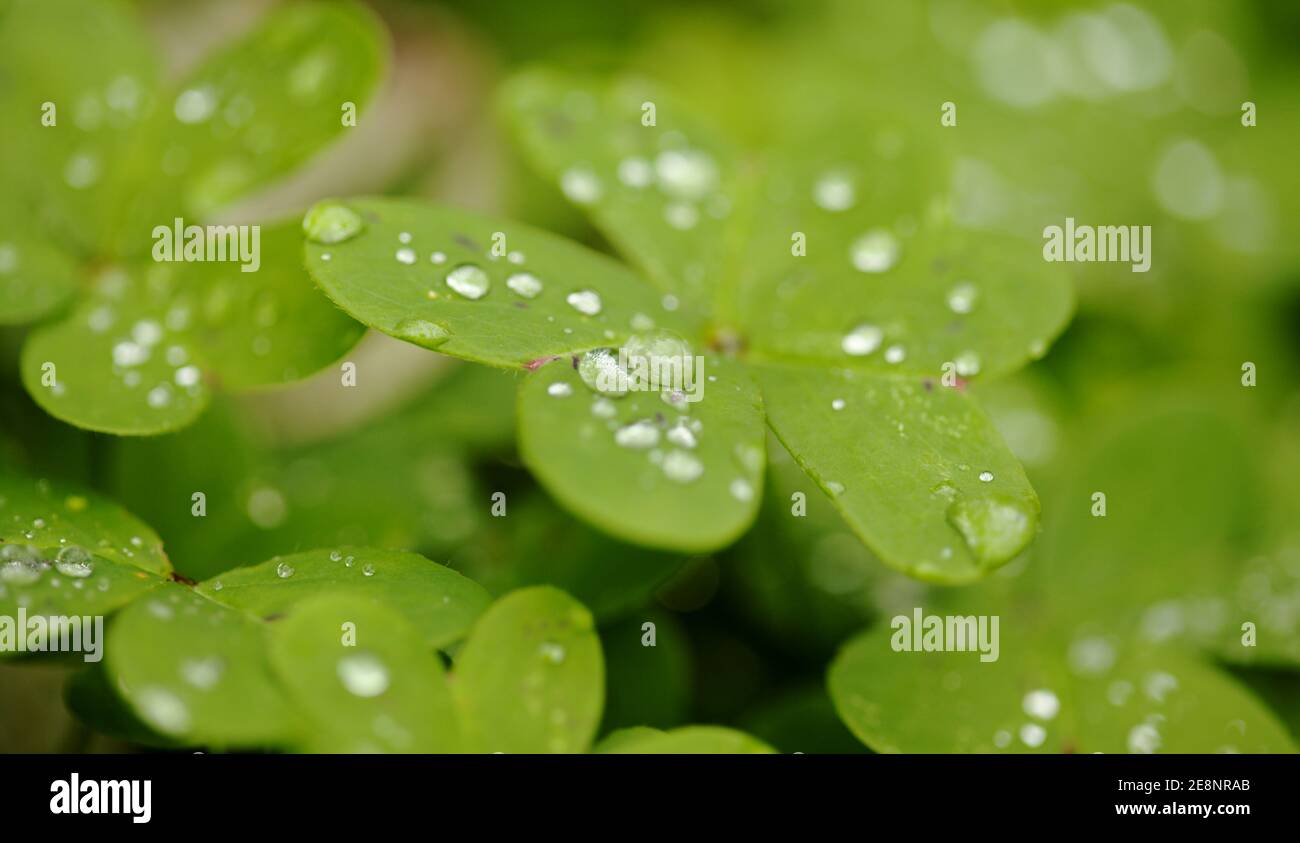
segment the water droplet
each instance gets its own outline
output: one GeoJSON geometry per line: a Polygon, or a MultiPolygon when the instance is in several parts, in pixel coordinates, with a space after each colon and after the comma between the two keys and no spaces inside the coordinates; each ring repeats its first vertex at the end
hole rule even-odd
{"type": "Polygon", "coordinates": [[[613,418],[616,414],[616,408],[613,402],[606,398],[602,397],[598,397],[592,402],[591,409],[592,415],[599,418],[608,419],[613,418]]]}
{"type": "Polygon", "coordinates": [[[630,388],[627,372],[620,367],[618,360],[608,349],[595,349],[585,353],[579,362],[578,373],[584,383],[589,389],[610,397],[619,398],[626,396],[630,388]]]}
{"type": "Polygon", "coordinates": [[[591,290],[581,290],[570,293],[566,298],[566,302],[577,311],[588,316],[598,315],[602,309],[602,302],[599,294],[591,290]]]}
{"type": "Polygon", "coordinates": [[[833,497],[837,497],[844,493],[845,489],[844,485],[836,481],[831,480],[827,480],[823,482],[826,489],[833,497]]]}
{"type": "Polygon", "coordinates": [[[641,420],[621,428],[615,432],[615,441],[620,447],[635,449],[647,449],[653,447],[658,443],[660,436],[658,428],[651,421],[641,420]]]}
{"type": "Polygon", "coordinates": [[[655,159],[655,169],[659,187],[666,194],[681,199],[699,199],[713,189],[717,181],[717,169],[711,157],[701,150],[670,149],[662,152],[655,159]]]}
{"type": "Polygon", "coordinates": [[[338,661],[336,671],[339,679],[348,692],[361,698],[371,698],[381,695],[388,689],[390,682],[389,672],[383,663],[375,656],[367,653],[359,653],[346,656],[338,661]]]}
{"type": "Polygon", "coordinates": [[[65,182],[74,189],[81,190],[91,187],[98,182],[100,175],[100,167],[98,157],[88,153],[79,153],[74,155],[68,160],[63,173],[65,182]]]}
{"type": "Polygon", "coordinates": [[[149,391],[146,397],[146,400],[149,406],[156,409],[160,409],[168,405],[171,401],[172,394],[170,385],[166,384],[160,384],[149,391]]]}
{"type": "Polygon", "coordinates": [[[654,328],[654,320],[645,314],[637,312],[630,319],[630,327],[634,330],[643,332],[648,331],[654,328]]]}
{"type": "Polygon", "coordinates": [[[892,345],[884,351],[884,358],[887,363],[894,364],[902,363],[906,356],[906,350],[900,345],[892,345]]]}
{"type": "Polygon", "coordinates": [[[472,264],[461,264],[452,270],[446,277],[446,284],[459,295],[472,300],[481,299],[490,289],[490,279],[482,269],[472,264]]]}
{"type": "Polygon", "coordinates": [[[187,388],[198,385],[201,375],[200,370],[194,366],[185,366],[176,370],[174,374],[175,383],[179,386],[187,388]]]}
{"type": "Polygon", "coordinates": [[[210,87],[185,89],[177,97],[173,106],[174,115],[181,122],[188,125],[198,124],[208,119],[213,113],[216,107],[216,95],[210,87]]]}
{"type": "Polygon", "coordinates": [[[958,498],[951,503],[947,511],[947,519],[959,532],[973,555],[984,565],[995,565],[1009,560],[1028,544],[1036,524],[1036,517],[1023,502],[999,496],[975,498],[958,498]]]}
{"type": "Polygon", "coordinates": [[[373,564],[368,563],[363,566],[362,570],[363,576],[367,577],[371,577],[375,574],[376,570],[373,564]]]}
{"type": "Polygon", "coordinates": [[[954,362],[957,374],[964,377],[973,377],[979,373],[981,366],[981,362],[977,353],[973,351],[968,351],[960,353],[954,362]]]}
{"type": "Polygon", "coordinates": [[[890,232],[883,229],[874,229],[861,236],[851,244],[850,253],[852,265],[861,272],[870,273],[878,273],[887,271],[895,265],[899,257],[900,248],[897,239],[890,232]]]}
{"type": "Polygon", "coordinates": [[[872,353],[879,347],[883,339],[883,331],[875,325],[863,324],[858,326],[845,335],[841,342],[841,347],[844,352],[852,356],[864,356],[872,353]]]}
{"type": "Polygon", "coordinates": [[[692,430],[686,420],[680,419],[676,424],[667,431],[666,437],[669,442],[682,448],[693,449],[697,446],[697,439],[695,431],[692,430]]]}
{"type": "Polygon", "coordinates": [[[201,690],[211,690],[219,681],[223,671],[223,664],[220,658],[215,657],[200,659],[184,659],[180,665],[180,672],[184,680],[191,685],[201,690]]]}
{"type": "Polygon", "coordinates": [[[1127,748],[1130,753],[1137,754],[1153,754],[1158,750],[1162,742],[1161,736],[1157,728],[1152,723],[1142,723],[1133,727],[1129,732],[1127,738],[1127,748]]]}
{"type": "Polygon", "coordinates": [[[689,452],[682,450],[674,450],[665,455],[661,467],[664,474],[667,478],[677,483],[688,484],[698,479],[703,474],[704,468],[703,463],[689,452]]]}
{"type": "Polygon", "coordinates": [[[548,395],[555,397],[567,397],[572,395],[572,387],[566,382],[557,382],[550,384],[547,388],[548,395]]]}
{"type": "Polygon", "coordinates": [[[437,323],[421,319],[406,319],[399,323],[393,328],[391,333],[398,338],[416,345],[433,350],[447,342],[451,335],[448,329],[437,323]]]}
{"type": "Polygon", "coordinates": [[[190,712],[183,701],[171,691],[156,687],[145,687],[138,692],[135,699],[136,706],[143,718],[151,725],[165,734],[181,734],[189,730],[191,719],[190,712]]]}
{"type": "Polygon", "coordinates": [[[1045,721],[1053,719],[1057,715],[1060,706],[1058,697],[1051,691],[1044,689],[1029,691],[1022,700],[1022,707],[1025,713],[1034,718],[1045,721]]]}
{"type": "Polygon", "coordinates": [[[573,202],[584,205],[592,204],[600,199],[603,194],[603,188],[601,182],[591,170],[579,167],[574,167],[565,171],[561,176],[560,187],[565,196],[573,202]]]}
{"type": "MultiPolygon", "coordinates": [[[[407,265],[414,265],[417,260],[417,256],[415,250],[408,247],[404,247],[398,249],[395,253],[395,257],[398,262],[407,265]]],[[[471,296],[476,298],[478,296],[471,296]]]]}
{"type": "Polygon", "coordinates": [[[967,314],[973,309],[978,293],[977,288],[969,282],[962,282],[951,289],[947,295],[947,305],[954,313],[967,314]]]}
{"type": "Polygon", "coordinates": [[[337,562],[342,560],[342,555],[338,550],[332,551],[329,555],[329,559],[332,561],[337,562]]]}
{"type": "Polygon", "coordinates": [[[112,356],[114,365],[122,367],[129,367],[139,365],[148,360],[150,353],[148,348],[131,341],[123,341],[113,345],[112,356]]]}
{"type": "Polygon", "coordinates": [[[295,573],[295,569],[286,562],[280,562],[276,567],[275,571],[277,576],[282,579],[286,579],[292,577],[295,573]]]}
{"type": "Polygon", "coordinates": [[[838,411],[843,410],[846,405],[845,400],[837,398],[832,400],[831,404],[833,411],[838,411]]]}
{"type": "Polygon", "coordinates": [[[512,274],[507,280],[507,287],[520,296],[529,299],[534,298],[543,291],[543,282],[530,272],[512,274]]]}
{"type": "Polygon", "coordinates": [[[648,186],[654,177],[653,169],[648,161],[642,157],[634,156],[620,160],[617,169],[617,174],[620,181],[627,186],[639,189],[648,186]]]}
{"type": "Polygon", "coordinates": [[[856,202],[856,192],[852,180],[843,172],[833,171],[822,175],[815,183],[813,193],[815,203],[822,209],[833,212],[839,212],[850,209],[856,202]]]}
{"type": "Polygon", "coordinates": [[[741,478],[736,478],[729,484],[729,490],[732,497],[741,502],[748,502],[753,498],[754,493],[753,487],[745,480],[741,478]]]}
{"type": "Polygon", "coordinates": [[[55,567],[58,572],[66,576],[77,578],[84,578],[90,576],[94,570],[93,558],[89,552],[77,545],[68,545],[59,551],[55,560],[55,567]]]}
{"type": "Polygon", "coordinates": [[[987,471],[983,471],[978,475],[978,479],[982,482],[991,482],[994,478],[992,472],[987,471]]]}
{"type": "Polygon", "coordinates": [[[364,229],[364,223],[360,215],[343,204],[327,200],[318,203],[311,208],[305,216],[303,222],[303,233],[312,241],[323,244],[334,244],[346,241],[358,235],[364,229]]]}
{"type": "Polygon", "coordinates": [[[1021,726],[1019,732],[1019,736],[1022,742],[1027,746],[1031,748],[1036,748],[1042,745],[1046,738],[1046,730],[1039,724],[1028,723],[1021,726]]]}
{"type": "Polygon", "coordinates": [[[219,579],[213,583],[212,590],[216,592],[220,592],[224,587],[221,581],[219,579]]]}
{"type": "Polygon", "coordinates": [[[699,218],[699,212],[693,204],[679,201],[670,203],[664,207],[664,219],[672,228],[683,231],[690,230],[697,225],[699,218]]]}
{"type": "Polygon", "coordinates": [[[282,524],[287,516],[288,510],[287,504],[281,492],[277,489],[270,487],[259,487],[252,491],[248,500],[246,510],[251,521],[257,526],[264,529],[272,529],[282,524]]]}
{"type": "Polygon", "coordinates": [[[545,660],[554,664],[561,664],[565,659],[567,654],[564,646],[554,642],[543,642],[539,649],[540,653],[545,660]]]}

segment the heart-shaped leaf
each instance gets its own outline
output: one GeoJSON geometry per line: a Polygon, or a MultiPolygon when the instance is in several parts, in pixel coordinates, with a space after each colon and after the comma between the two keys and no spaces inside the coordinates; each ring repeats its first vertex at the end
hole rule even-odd
{"type": "Polygon", "coordinates": [[[66,320],[35,330],[23,348],[22,369],[25,387],[48,413],[78,426],[121,434],[149,434],[175,429],[191,423],[208,403],[210,384],[216,381],[238,388],[298,379],[342,356],[360,337],[362,328],[335,310],[314,291],[300,266],[299,239],[294,222],[262,227],[259,269],[245,274],[235,264],[207,263],[158,264],[146,272],[143,268],[109,271],[96,281],[94,291],[66,320]]]}
{"type": "Polygon", "coordinates": [[[679,320],[665,309],[653,289],[618,263],[568,241],[524,225],[409,200],[363,199],[340,202],[331,200],[317,204],[305,218],[307,267],[323,291],[354,318],[391,336],[453,356],[504,367],[522,366],[567,353],[620,343],[645,326],[675,327],[679,320]]]}
{"type": "Polygon", "coordinates": [[[587,751],[598,726],[603,702],[604,671],[600,645],[589,610],[563,593],[547,586],[519,590],[497,601],[475,625],[455,664],[454,689],[470,752],[567,753],[587,751]]]}
{"type": "Polygon", "coordinates": [[[270,656],[278,676],[296,705],[314,723],[306,747],[316,752],[456,752],[462,746],[457,714],[439,658],[424,647],[425,634],[400,613],[357,593],[315,595],[295,605],[287,619],[277,622],[270,631],[270,656]]]}
{"type": "Polygon", "coordinates": [[[668,93],[644,80],[624,78],[606,86],[549,72],[530,72],[512,79],[501,99],[534,166],[572,201],[586,209],[602,232],[659,287],[679,300],[695,318],[707,317],[729,270],[733,207],[742,196],[736,152],[668,93]]]}
{"type": "Polygon", "coordinates": [[[231,609],[179,585],[166,585],[126,609],[116,620],[110,632],[107,650],[108,665],[114,686],[143,722],[158,733],[184,743],[223,746],[281,746],[292,740],[300,724],[273,677],[266,657],[263,624],[239,610],[231,609]]]}
{"type": "Polygon", "coordinates": [[[916,376],[766,365],[754,367],[764,395],[770,425],[798,462],[831,497],[852,528],[883,561],[921,579],[959,584],[980,578],[1018,554],[1034,538],[1038,520],[1038,501],[1020,466],[987,419],[961,390],[942,386],[938,380],[916,376]]]}
{"type": "Polygon", "coordinates": [[[623,539],[653,547],[688,552],[706,552],[731,543],[751,523],[757,512],[764,460],[761,399],[743,366],[722,357],[702,358],[707,377],[697,380],[699,401],[686,400],[681,392],[631,391],[616,399],[587,387],[583,374],[592,360],[613,358],[596,356],[558,360],[535,371],[520,390],[520,454],[544,486],[568,509],[623,539]]]}
{"type": "Polygon", "coordinates": [[[197,586],[200,593],[268,620],[291,611],[298,602],[325,592],[346,591],[356,599],[378,600],[406,618],[418,631],[426,648],[446,647],[462,637],[491,601],[483,587],[450,569],[412,553],[345,546],[330,550],[321,549],[272,559],[256,566],[232,570],[197,586]]]}

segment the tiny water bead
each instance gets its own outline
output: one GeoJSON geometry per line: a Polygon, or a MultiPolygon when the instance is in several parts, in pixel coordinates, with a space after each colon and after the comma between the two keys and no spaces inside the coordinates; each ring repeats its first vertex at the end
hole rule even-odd
{"type": "Polygon", "coordinates": [[[729,486],[729,491],[733,498],[741,502],[748,502],[753,498],[754,494],[753,486],[747,481],[742,478],[735,478],[729,486]]]}
{"type": "Polygon", "coordinates": [[[277,576],[282,579],[286,579],[291,577],[295,574],[295,570],[291,565],[286,562],[280,562],[276,567],[275,572],[277,576]]]}
{"type": "Polygon", "coordinates": [[[463,264],[454,268],[446,277],[446,283],[454,292],[468,299],[475,300],[482,298],[490,289],[490,280],[485,272],[475,264],[463,264]]]}
{"type": "Polygon", "coordinates": [[[417,256],[415,250],[408,247],[404,247],[396,250],[395,257],[398,262],[407,265],[414,265],[417,260],[417,256]]]}
{"type": "Polygon", "coordinates": [[[978,479],[982,482],[990,482],[994,479],[994,475],[989,471],[983,471],[978,475],[978,479]]]}
{"type": "Polygon", "coordinates": [[[338,661],[336,669],[337,675],[344,688],[355,696],[363,698],[373,698],[382,694],[388,689],[390,682],[389,669],[375,656],[368,653],[359,653],[345,656],[338,661]]]}
{"type": "Polygon", "coordinates": [[[601,312],[603,304],[599,294],[594,291],[588,289],[571,292],[566,298],[566,302],[578,312],[588,316],[596,316],[601,312]]]}
{"type": "Polygon", "coordinates": [[[617,167],[617,175],[620,182],[629,187],[640,189],[648,186],[654,178],[654,171],[650,163],[643,157],[633,156],[621,160],[617,167]]]}
{"type": "Polygon", "coordinates": [[[308,239],[321,244],[334,244],[344,242],[358,235],[364,228],[364,223],[360,215],[341,203],[329,201],[322,201],[313,206],[304,217],[303,230],[308,239]]]}
{"type": "Polygon", "coordinates": [[[210,690],[218,684],[224,669],[221,659],[217,657],[198,659],[184,659],[180,665],[180,672],[183,679],[189,684],[201,690],[210,690]]]}
{"type": "Polygon", "coordinates": [[[567,397],[572,395],[572,388],[567,382],[557,382],[550,384],[547,388],[548,395],[555,397],[567,397]]]}
{"type": "Polygon", "coordinates": [[[362,570],[363,576],[367,577],[371,577],[375,575],[376,570],[373,564],[368,563],[363,566],[362,570]]]}
{"type": "Polygon", "coordinates": [[[680,450],[673,450],[664,457],[661,467],[664,474],[667,478],[677,483],[686,484],[693,482],[703,475],[704,469],[703,463],[688,451],[680,450]]]}
{"type": "Polygon", "coordinates": [[[548,662],[555,664],[563,663],[567,655],[566,648],[561,644],[554,642],[547,641],[542,643],[539,648],[540,655],[548,662]]]}
{"type": "Polygon", "coordinates": [[[506,284],[509,289],[523,298],[532,299],[539,295],[543,289],[543,284],[541,280],[531,273],[522,272],[513,274],[507,278],[506,284]]]}
{"type": "Polygon", "coordinates": [[[1027,693],[1022,700],[1022,708],[1026,714],[1037,719],[1046,721],[1055,718],[1060,708],[1060,704],[1056,694],[1049,690],[1039,689],[1027,693]]]}
{"type": "Polygon", "coordinates": [[[135,695],[135,703],[143,718],[152,726],[165,734],[178,735],[188,731],[191,723],[191,715],[185,703],[171,691],[157,687],[144,687],[135,695]]]}
{"type": "Polygon", "coordinates": [[[406,319],[399,323],[392,329],[391,333],[398,338],[419,346],[430,349],[436,348],[447,342],[451,335],[450,331],[440,324],[421,319],[406,319]]]}
{"type": "Polygon", "coordinates": [[[837,399],[832,399],[831,406],[833,410],[838,411],[843,410],[846,405],[845,399],[837,399]]]}
{"type": "Polygon", "coordinates": [[[969,282],[962,282],[951,289],[947,295],[947,303],[950,310],[958,314],[966,314],[971,312],[977,299],[977,288],[969,282]]]}
{"type": "Polygon", "coordinates": [[[892,345],[884,351],[884,358],[887,363],[892,364],[897,364],[902,362],[906,356],[906,352],[902,345],[892,345]]]}
{"type": "Polygon", "coordinates": [[[864,234],[854,241],[850,248],[851,264],[858,270],[865,273],[880,273],[891,269],[898,261],[900,249],[898,241],[892,233],[883,229],[874,229],[864,234]]]}
{"type": "Polygon", "coordinates": [[[691,424],[686,419],[681,419],[667,431],[666,438],[670,443],[686,449],[694,449],[697,445],[697,430],[692,428],[691,424]]]}
{"type": "Polygon", "coordinates": [[[60,549],[55,559],[55,568],[59,573],[69,577],[80,578],[90,577],[94,570],[94,563],[91,554],[81,547],[74,545],[69,545],[60,549]]]}
{"type": "Polygon", "coordinates": [[[957,374],[963,377],[972,377],[978,374],[981,368],[981,362],[977,353],[973,351],[967,351],[958,355],[954,363],[957,374]]]}
{"type": "Polygon", "coordinates": [[[853,329],[842,338],[841,347],[844,352],[851,356],[865,356],[871,354],[881,345],[884,336],[883,332],[879,327],[869,324],[861,324],[853,329]]]}
{"type": "Polygon", "coordinates": [[[658,428],[650,420],[641,420],[621,428],[615,432],[615,442],[621,447],[635,449],[646,449],[654,447],[659,442],[660,434],[658,428]]]}
{"type": "Polygon", "coordinates": [[[1032,723],[1028,723],[1021,726],[1018,733],[1021,740],[1027,747],[1036,748],[1040,746],[1044,743],[1047,734],[1045,729],[1040,725],[1032,723]]]}
{"type": "Polygon", "coordinates": [[[841,212],[852,208],[856,201],[856,192],[854,184],[850,177],[843,172],[833,171],[823,175],[815,182],[813,190],[814,203],[824,210],[832,212],[841,212]]]}
{"type": "Polygon", "coordinates": [[[603,187],[598,177],[589,169],[581,167],[573,167],[563,173],[560,180],[560,187],[565,196],[573,202],[584,205],[592,204],[600,199],[603,194],[603,187]]]}

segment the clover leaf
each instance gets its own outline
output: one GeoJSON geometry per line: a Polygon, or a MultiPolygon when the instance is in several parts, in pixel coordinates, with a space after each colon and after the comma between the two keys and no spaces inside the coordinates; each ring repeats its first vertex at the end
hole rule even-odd
{"type": "Polygon", "coordinates": [[[5,159],[22,170],[3,174],[13,187],[0,201],[0,221],[19,221],[0,242],[0,322],[21,323],[44,319],[24,344],[21,367],[24,385],[45,411],[76,426],[120,434],[151,434],[184,427],[202,412],[214,387],[239,389],[300,379],[339,357],[359,339],[362,329],[323,302],[301,269],[301,247],[292,224],[273,223],[238,231],[241,263],[158,262],[156,234],[212,222],[232,203],[296,166],[343,131],[341,108],[365,105],[383,64],[382,37],[369,13],[348,3],[299,5],[271,13],[249,36],[206,61],[175,86],[161,83],[153,54],[136,22],[113,3],[55,1],[12,6],[0,37],[0,105],[8,116],[5,142],[21,153],[5,159]],[[43,50],[57,44],[58,57],[43,50]]]}

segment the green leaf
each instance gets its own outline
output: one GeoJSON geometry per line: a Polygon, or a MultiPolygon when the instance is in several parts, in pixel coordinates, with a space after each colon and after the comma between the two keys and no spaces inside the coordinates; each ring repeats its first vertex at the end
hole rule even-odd
{"type": "Polygon", "coordinates": [[[651,547],[688,552],[708,552],[733,542],[753,521],[758,507],[764,460],[763,410],[758,393],[744,368],[728,358],[707,357],[703,370],[716,380],[702,380],[701,401],[668,403],[667,392],[631,392],[616,401],[589,390],[576,370],[577,360],[560,360],[540,368],[527,379],[520,390],[520,453],[543,485],[566,508],[600,528],[623,539],[651,547]]]}
{"type": "Polygon", "coordinates": [[[470,751],[517,753],[570,753],[587,751],[598,726],[603,702],[604,670],[599,640],[587,609],[560,591],[546,586],[517,591],[496,602],[477,622],[455,665],[454,689],[470,751]]]}
{"type": "Polygon", "coordinates": [[[939,377],[946,365],[960,376],[986,378],[1008,373],[1039,357],[1067,323],[1073,308],[1073,292],[1064,269],[1042,260],[1041,242],[965,226],[949,179],[934,178],[956,168],[949,155],[925,145],[918,137],[898,136],[903,153],[889,160],[867,145],[809,150],[802,145],[794,156],[776,158],[770,165],[768,188],[761,206],[748,240],[750,255],[738,284],[738,319],[755,351],[772,359],[939,377]],[[796,232],[806,238],[806,254],[794,255],[796,232]]]}
{"type": "Polygon", "coordinates": [[[306,215],[306,265],[322,290],[345,311],[364,324],[403,340],[456,357],[503,367],[523,366],[570,352],[618,344],[632,335],[633,325],[649,321],[672,329],[679,321],[664,309],[655,292],[617,262],[563,239],[520,224],[420,202],[389,198],[321,202],[306,215]],[[540,280],[541,288],[531,299],[508,286],[511,277],[540,280]],[[506,254],[493,259],[494,235],[503,235],[506,254]],[[590,312],[582,312],[568,301],[572,299],[590,312]]]}
{"type": "Polygon", "coordinates": [[[761,741],[746,734],[729,728],[713,726],[686,726],[663,733],[651,733],[639,730],[634,734],[615,733],[619,739],[615,741],[607,741],[602,751],[623,754],[772,754],[774,750],[761,741]]]}
{"type": "Polygon", "coordinates": [[[110,630],[106,658],[114,686],[140,719],[152,729],[179,742],[227,747],[280,747],[292,739],[300,723],[272,677],[266,655],[263,624],[248,615],[215,602],[180,585],[164,585],[148,597],[133,604],[118,617],[110,630]]]}
{"type": "Polygon", "coordinates": [[[734,244],[731,240],[733,205],[740,200],[738,154],[700,120],[665,91],[644,80],[629,78],[602,85],[554,73],[533,71],[516,77],[507,86],[501,100],[534,167],[572,201],[586,209],[601,232],[661,289],[676,296],[693,316],[708,316],[734,244]]]}
{"type": "Polygon", "coordinates": [[[457,714],[439,658],[424,647],[424,634],[399,612],[356,592],[316,595],[295,605],[287,618],[271,628],[269,651],[276,672],[295,704],[314,724],[305,745],[314,752],[456,752],[461,744],[457,714]]]}
{"type": "Polygon", "coordinates": [[[316,550],[275,558],[253,567],[235,569],[198,585],[198,592],[268,620],[292,611],[297,603],[325,592],[344,590],[357,599],[379,600],[401,615],[418,630],[426,648],[446,647],[460,639],[491,601],[483,587],[452,570],[413,553],[343,546],[332,550],[316,550]]]}
{"type": "Polygon", "coordinates": [[[868,751],[848,729],[840,718],[824,686],[813,686],[786,693],[761,704],[743,718],[741,724],[747,731],[781,751],[808,754],[859,754],[868,751]]]}
{"type": "Polygon", "coordinates": [[[79,268],[69,256],[50,245],[22,215],[21,211],[0,203],[0,229],[5,232],[0,242],[0,325],[25,324],[47,316],[65,304],[77,292],[79,268]]]}
{"type": "Polygon", "coordinates": [[[93,291],[67,319],[36,330],[24,344],[21,375],[29,392],[49,414],[80,427],[120,434],[152,434],[177,429],[191,423],[208,404],[212,381],[238,389],[299,379],[341,357],[360,337],[363,330],[320,297],[301,268],[296,224],[283,222],[261,227],[261,267],[249,273],[225,263],[161,263],[147,269],[111,270],[97,278],[93,291]]]}
{"type": "MultiPolygon", "coordinates": [[[[997,662],[982,662],[977,652],[896,652],[891,645],[892,630],[881,626],[849,643],[830,668],[830,692],[843,719],[859,738],[877,751],[919,753],[1020,752],[1065,753],[1183,752],[1290,752],[1295,750],[1282,725],[1257,699],[1219,672],[1182,654],[1135,645],[1120,648],[1102,639],[1092,639],[1091,650],[1070,649],[1055,635],[1030,629],[1021,616],[1002,616],[1001,632],[1006,633],[997,662]],[[917,699],[945,700],[942,712],[916,704],[917,699]]],[[[970,612],[989,610],[975,602],[970,612]]]]}
{"type": "Polygon", "coordinates": [[[1020,466],[986,418],[962,390],[942,386],[938,380],[915,376],[765,365],[754,368],[764,395],[769,424],[806,472],[828,493],[851,527],[885,563],[925,580],[957,584],[979,579],[1023,550],[1036,535],[1039,503],[1020,466]]]}
{"type": "Polygon", "coordinates": [[[655,728],[640,726],[634,726],[615,731],[606,736],[592,748],[592,752],[598,754],[615,754],[621,752],[623,746],[634,746],[649,738],[664,735],[663,731],[655,728]]]}
{"type": "Polygon", "coordinates": [[[144,723],[114,689],[111,677],[103,661],[87,666],[70,677],[65,687],[64,699],[69,711],[85,724],[95,731],[116,739],[149,747],[174,748],[178,745],[175,740],[159,734],[144,723]]]}
{"type": "MultiPolygon", "coordinates": [[[[120,218],[126,188],[119,165],[137,141],[140,122],[156,104],[154,93],[158,72],[153,44],[123,3],[90,0],[51,0],[45,3],[12,3],[0,31],[0,113],[7,115],[0,130],[0,146],[5,152],[0,167],[5,189],[0,199],[6,210],[0,218],[16,216],[33,221],[63,248],[87,258],[99,251],[110,224],[120,218]]],[[[37,267],[34,243],[30,267],[37,267]]]]}
{"type": "Polygon", "coordinates": [[[171,566],[154,531],[117,505],[82,489],[61,483],[21,476],[5,471],[0,477],[0,542],[55,549],[73,545],[92,551],[96,556],[132,571],[137,570],[160,576],[170,574],[171,566]]]}
{"type": "Polygon", "coordinates": [[[162,94],[129,171],[134,184],[143,186],[122,225],[120,249],[127,255],[146,251],[153,227],[183,215],[187,222],[209,222],[214,213],[297,168],[345,130],[343,105],[352,104],[359,115],[375,90],[386,64],[386,35],[374,14],[359,4],[345,2],[295,4],[270,12],[250,34],[208,59],[172,89],[162,94]]]}

